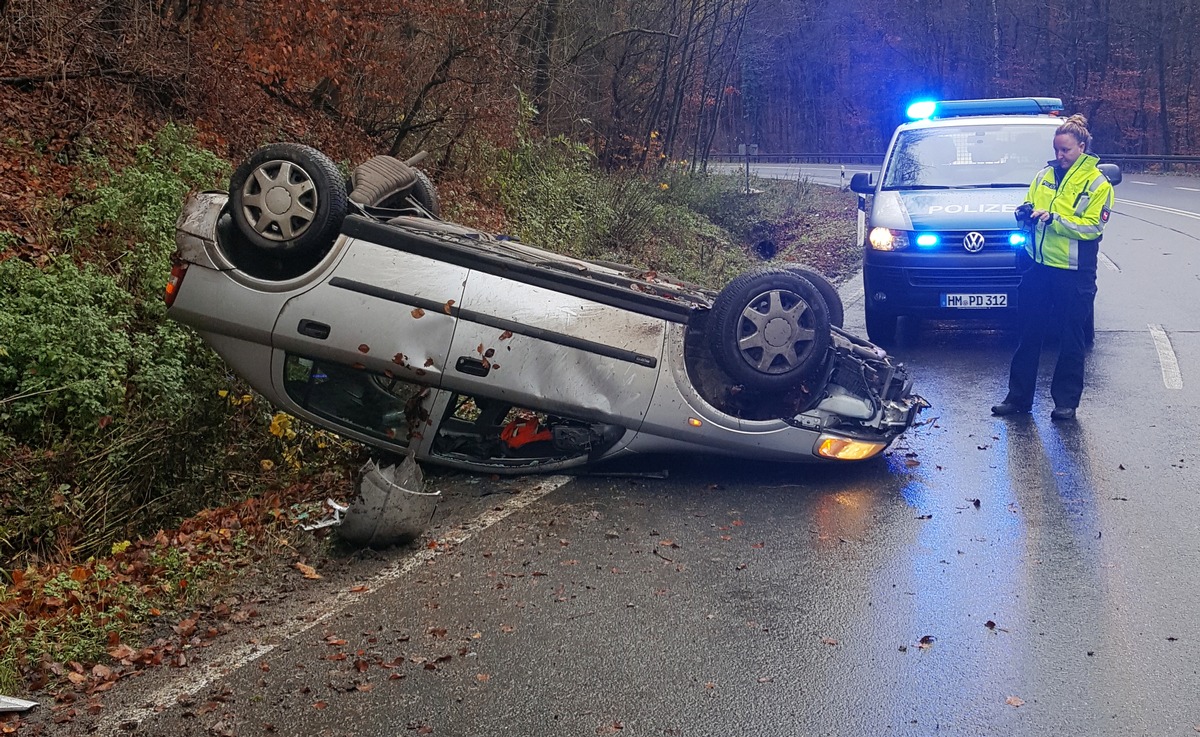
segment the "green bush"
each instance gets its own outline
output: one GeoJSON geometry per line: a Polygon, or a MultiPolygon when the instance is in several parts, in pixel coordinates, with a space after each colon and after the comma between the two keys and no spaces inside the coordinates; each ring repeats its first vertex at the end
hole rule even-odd
{"type": "Polygon", "coordinates": [[[274,441],[264,430],[271,417],[264,406],[248,417],[245,407],[234,407],[217,393],[231,389],[240,397],[244,390],[231,384],[220,361],[193,332],[166,319],[160,291],[169,271],[175,222],[183,195],[190,189],[210,186],[227,167],[210,153],[189,144],[186,132],[169,125],[150,143],[136,148],[128,165],[118,167],[94,154],[85,171],[99,181],[83,178],[75,185],[85,202],[74,209],[60,241],[77,253],[60,256],[42,270],[12,257],[0,263],[0,441],[6,463],[0,463],[0,563],[29,555],[66,558],[105,549],[112,542],[215,501],[210,488],[229,468],[253,463],[274,441]],[[102,265],[77,265],[70,255],[103,255],[102,265]]]}
{"type": "Polygon", "coordinates": [[[210,152],[194,145],[189,129],[167,124],[150,143],[136,146],[131,164],[115,170],[110,158],[95,154],[85,157],[84,176],[76,187],[76,195],[83,203],[71,213],[70,222],[61,235],[66,247],[88,244],[90,251],[98,251],[106,256],[122,284],[156,315],[161,315],[158,297],[169,272],[169,257],[173,249],[174,228],[183,196],[190,190],[212,188],[228,174],[228,164],[210,152]]]}

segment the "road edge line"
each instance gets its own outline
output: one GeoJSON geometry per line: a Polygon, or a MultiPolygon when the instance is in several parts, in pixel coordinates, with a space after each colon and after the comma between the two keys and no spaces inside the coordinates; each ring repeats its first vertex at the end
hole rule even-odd
{"type": "Polygon", "coordinates": [[[1171,345],[1169,337],[1161,325],[1157,324],[1149,324],[1148,326],[1157,353],[1164,384],[1167,389],[1183,389],[1182,376],[1176,356],[1171,345]]]}
{"type": "Polygon", "coordinates": [[[340,613],[349,605],[369,596],[383,586],[404,576],[513,514],[530,506],[572,480],[571,476],[536,477],[539,483],[510,497],[502,504],[461,525],[458,530],[439,539],[437,548],[422,549],[408,556],[396,565],[385,569],[358,585],[366,588],[360,592],[340,591],[332,600],[326,609],[308,621],[299,624],[292,620],[257,633],[254,639],[272,644],[247,643],[233,648],[220,663],[209,661],[188,668],[184,685],[168,684],[148,694],[142,706],[122,709],[120,714],[108,713],[96,723],[94,733],[108,737],[129,734],[124,726],[136,722],[139,729],[147,721],[177,705],[179,698],[193,696],[214,683],[268,654],[281,645],[295,640],[310,630],[340,613]]]}

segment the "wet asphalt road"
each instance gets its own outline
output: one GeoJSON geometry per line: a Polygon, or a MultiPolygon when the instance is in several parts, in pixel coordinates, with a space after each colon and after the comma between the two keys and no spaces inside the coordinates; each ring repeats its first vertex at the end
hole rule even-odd
{"type": "MultiPolygon", "coordinates": [[[[578,479],[371,592],[355,604],[208,685],[190,702],[143,721],[136,734],[433,735],[520,737],[531,735],[1194,735],[1200,727],[1200,486],[1196,418],[1200,403],[1200,250],[1194,218],[1120,203],[1102,248],[1112,263],[1100,271],[1096,346],[1090,354],[1088,386],[1077,423],[1051,424],[1045,386],[1032,416],[997,420],[986,410],[1002,397],[1015,335],[999,326],[906,325],[894,353],[907,363],[934,409],[881,460],[848,466],[767,466],[708,459],[648,459],[645,469],[667,469],[667,478],[597,476],[578,479]],[[1178,387],[1163,365],[1150,325],[1160,326],[1178,363],[1178,387]]],[[[1125,182],[1118,196],[1196,212],[1200,196],[1184,191],[1178,202],[1125,182]]],[[[848,327],[861,332],[863,311],[849,284],[848,327]]],[[[414,553],[393,551],[397,566],[414,553]]]]}

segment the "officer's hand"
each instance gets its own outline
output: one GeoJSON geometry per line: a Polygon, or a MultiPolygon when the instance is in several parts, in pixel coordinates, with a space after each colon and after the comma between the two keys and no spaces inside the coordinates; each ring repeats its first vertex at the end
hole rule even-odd
{"type": "Polygon", "coordinates": [[[1034,210],[1031,214],[1031,219],[1043,222],[1047,222],[1050,218],[1050,212],[1043,210],[1034,210]]]}

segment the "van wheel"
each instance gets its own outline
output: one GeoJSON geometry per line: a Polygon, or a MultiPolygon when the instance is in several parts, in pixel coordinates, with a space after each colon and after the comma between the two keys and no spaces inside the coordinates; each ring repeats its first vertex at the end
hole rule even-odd
{"type": "Polygon", "coordinates": [[[873,342],[885,346],[893,343],[896,337],[898,316],[894,314],[883,312],[867,305],[865,309],[865,319],[868,338],[873,342]]]}
{"type": "Polygon", "coordinates": [[[335,241],[347,211],[348,197],[344,180],[334,163],[322,153],[310,147],[294,144],[272,144],[259,149],[235,170],[230,181],[230,212],[236,228],[253,247],[277,257],[286,254],[306,255],[327,249],[335,241]]]}
{"type": "Polygon", "coordinates": [[[793,388],[816,373],[824,364],[831,341],[828,309],[818,289],[806,279],[788,270],[770,268],[743,274],[729,283],[715,299],[708,325],[708,342],[717,362],[733,380],[753,390],[775,391],[793,388]]]}
{"type": "Polygon", "coordinates": [[[844,306],[840,295],[831,282],[818,272],[801,266],[788,265],[783,268],[797,274],[809,281],[819,291],[827,306],[830,324],[839,328],[844,327],[844,306]]]}

